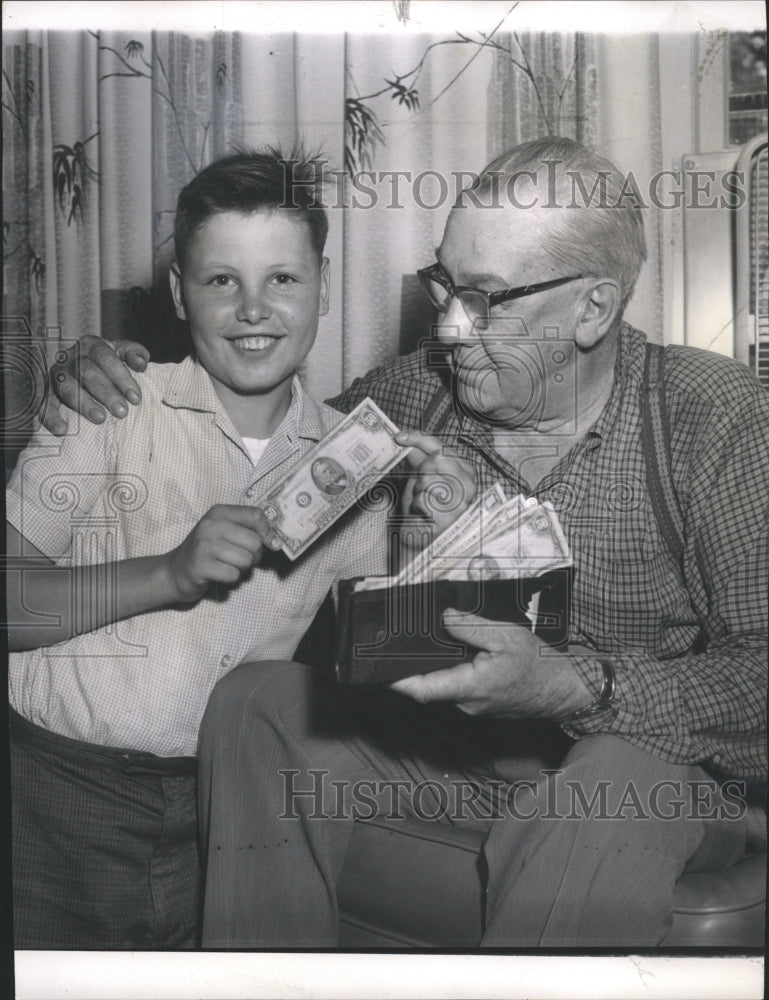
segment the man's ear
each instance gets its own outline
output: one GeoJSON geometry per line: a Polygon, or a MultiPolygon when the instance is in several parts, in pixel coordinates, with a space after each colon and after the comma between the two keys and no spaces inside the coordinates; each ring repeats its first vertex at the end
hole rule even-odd
{"type": "Polygon", "coordinates": [[[576,329],[576,343],[583,348],[590,348],[600,341],[611,329],[621,308],[622,297],[618,283],[612,279],[601,279],[590,291],[588,297],[583,300],[582,309],[576,329]]]}
{"type": "Polygon", "coordinates": [[[327,314],[329,309],[330,283],[330,266],[328,258],[324,257],[321,262],[320,277],[320,289],[318,315],[322,316],[327,314]]]}
{"type": "Polygon", "coordinates": [[[178,265],[176,261],[172,261],[169,270],[169,279],[172,296],[178,318],[186,320],[186,313],[185,309],[181,275],[178,265]]]}

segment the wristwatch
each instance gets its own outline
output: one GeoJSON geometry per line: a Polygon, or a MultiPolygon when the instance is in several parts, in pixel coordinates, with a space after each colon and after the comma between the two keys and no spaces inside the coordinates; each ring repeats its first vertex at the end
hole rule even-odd
{"type": "Polygon", "coordinates": [[[563,721],[569,724],[590,718],[612,707],[615,691],[616,682],[613,664],[607,660],[598,660],[603,672],[603,677],[601,690],[597,699],[593,704],[579,710],[563,721]]]}

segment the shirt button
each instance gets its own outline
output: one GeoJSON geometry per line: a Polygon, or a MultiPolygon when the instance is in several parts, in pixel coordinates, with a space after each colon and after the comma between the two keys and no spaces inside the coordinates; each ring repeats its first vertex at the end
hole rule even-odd
{"type": "Polygon", "coordinates": [[[249,498],[253,498],[255,491],[254,487],[249,487],[246,491],[246,497],[249,498]]]}
{"type": "Polygon", "coordinates": [[[221,662],[221,666],[225,668],[229,667],[232,661],[231,655],[227,654],[222,657],[221,662]]]}

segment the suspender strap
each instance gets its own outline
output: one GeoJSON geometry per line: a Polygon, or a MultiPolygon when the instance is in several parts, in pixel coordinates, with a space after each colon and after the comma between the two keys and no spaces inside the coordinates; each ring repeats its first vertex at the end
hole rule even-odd
{"type": "Polygon", "coordinates": [[[673,485],[670,442],[670,427],[664,388],[664,348],[660,345],[647,343],[641,400],[642,404],[642,441],[645,459],[647,487],[659,528],[669,550],[680,566],[683,560],[684,543],[683,538],[683,517],[673,485]]]}

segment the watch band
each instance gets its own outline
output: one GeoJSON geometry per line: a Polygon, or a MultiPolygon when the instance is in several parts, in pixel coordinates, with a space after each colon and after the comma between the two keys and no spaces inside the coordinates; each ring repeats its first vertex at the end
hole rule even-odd
{"type": "Polygon", "coordinates": [[[568,724],[589,718],[612,707],[615,692],[616,680],[613,666],[610,661],[601,659],[597,661],[602,666],[603,677],[601,690],[597,699],[593,704],[579,710],[565,720],[568,724]]]}

